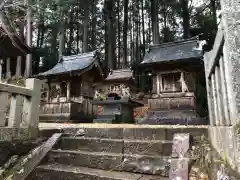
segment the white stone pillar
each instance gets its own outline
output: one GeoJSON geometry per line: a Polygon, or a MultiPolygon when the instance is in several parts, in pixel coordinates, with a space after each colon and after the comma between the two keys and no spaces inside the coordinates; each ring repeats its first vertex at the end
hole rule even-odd
{"type": "Polygon", "coordinates": [[[16,68],[16,72],[15,76],[17,77],[21,77],[22,74],[21,73],[22,59],[21,55],[20,57],[19,55],[17,58],[16,68]]]}
{"type": "Polygon", "coordinates": [[[6,75],[7,79],[10,79],[11,77],[11,62],[10,64],[11,59],[9,58],[7,58],[6,63],[6,75]]]}
{"type": "Polygon", "coordinates": [[[218,118],[217,122],[218,124],[216,125],[224,125],[224,120],[223,105],[222,97],[223,97],[221,89],[221,83],[220,70],[219,66],[216,66],[215,68],[215,72],[216,88],[217,104],[218,118]]]}
{"type": "Polygon", "coordinates": [[[220,67],[221,82],[222,98],[224,116],[225,122],[224,120],[224,125],[228,125],[232,124],[230,122],[229,107],[229,104],[227,95],[226,78],[225,76],[227,75],[225,73],[224,60],[222,56],[219,61],[220,67]]]}
{"type": "Polygon", "coordinates": [[[218,117],[217,101],[216,90],[215,80],[215,76],[213,73],[211,76],[212,91],[213,91],[212,95],[213,93],[213,104],[214,114],[213,125],[216,125],[219,118],[218,117]]]}

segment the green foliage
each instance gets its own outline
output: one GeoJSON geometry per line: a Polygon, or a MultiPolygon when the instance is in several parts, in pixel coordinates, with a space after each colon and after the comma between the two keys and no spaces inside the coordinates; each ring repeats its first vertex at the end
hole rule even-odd
{"type": "Polygon", "coordinates": [[[234,125],[234,132],[238,135],[240,135],[240,123],[236,123],[238,124],[234,125]]]}

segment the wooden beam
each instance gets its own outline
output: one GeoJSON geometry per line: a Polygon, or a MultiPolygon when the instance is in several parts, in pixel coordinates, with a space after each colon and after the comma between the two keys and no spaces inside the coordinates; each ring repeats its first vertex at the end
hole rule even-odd
{"type": "Polygon", "coordinates": [[[56,133],[44,143],[32,151],[26,156],[21,159],[21,161],[10,170],[10,175],[7,177],[3,179],[6,180],[10,180],[8,179],[15,180],[23,180],[27,178],[28,176],[36,167],[47,154],[58,141],[60,138],[61,137],[62,133],[56,133]]]}

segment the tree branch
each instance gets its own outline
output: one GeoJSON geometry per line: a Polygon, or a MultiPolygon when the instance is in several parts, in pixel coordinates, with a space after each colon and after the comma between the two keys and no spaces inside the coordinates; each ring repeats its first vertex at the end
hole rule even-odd
{"type": "Polygon", "coordinates": [[[0,12],[8,2],[9,3],[10,3],[14,0],[3,0],[1,4],[0,5],[0,12]]]}

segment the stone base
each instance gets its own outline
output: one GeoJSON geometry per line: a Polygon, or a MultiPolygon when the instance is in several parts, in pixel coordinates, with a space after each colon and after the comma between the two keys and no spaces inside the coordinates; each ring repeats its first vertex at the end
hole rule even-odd
{"type": "Polygon", "coordinates": [[[195,110],[190,110],[169,110],[167,111],[151,111],[149,112],[147,117],[142,120],[139,120],[137,124],[147,124],[158,125],[156,124],[163,125],[173,125],[177,124],[182,125],[204,125],[208,124],[206,118],[203,118],[199,117],[195,110]]]}

